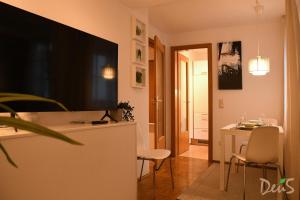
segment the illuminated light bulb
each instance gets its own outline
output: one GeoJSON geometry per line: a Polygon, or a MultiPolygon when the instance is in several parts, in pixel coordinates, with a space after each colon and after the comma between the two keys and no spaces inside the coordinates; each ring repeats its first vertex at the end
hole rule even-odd
{"type": "Polygon", "coordinates": [[[111,65],[107,65],[103,68],[102,73],[102,75],[104,78],[109,80],[114,79],[115,75],[115,71],[113,67],[111,65]]]}
{"type": "Polygon", "coordinates": [[[251,59],[249,62],[249,72],[254,75],[257,76],[261,76],[265,75],[270,72],[270,67],[269,58],[262,58],[261,56],[257,56],[255,59],[251,59]]]}

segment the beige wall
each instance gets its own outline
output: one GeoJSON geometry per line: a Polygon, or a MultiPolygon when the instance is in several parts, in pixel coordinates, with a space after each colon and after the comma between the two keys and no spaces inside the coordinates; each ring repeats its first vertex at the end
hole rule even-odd
{"type": "MultiPolygon", "coordinates": [[[[131,23],[130,19],[131,15],[134,15],[148,24],[148,13],[144,10],[131,10],[116,0],[63,0],[65,1],[57,0],[4,0],[3,2],[26,10],[42,16],[59,22],[84,31],[119,44],[118,68],[119,72],[118,83],[119,91],[119,101],[124,100],[129,100],[135,107],[135,118],[138,123],[139,129],[144,134],[148,133],[148,107],[144,105],[148,105],[148,89],[135,89],[130,86],[130,65],[131,32],[131,23]]],[[[53,114],[48,121],[55,120],[55,114],[53,114]]],[[[71,115],[64,115],[68,120],[71,115]]],[[[89,115],[85,113],[83,116],[87,117],[89,115]]],[[[143,141],[140,138],[139,143],[143,141]]],[[[147,138],[142,139],[147,140],[147,138]]]]}
{"type": "Polygon", "coordinates": [[[282,124],[283,116],[283,27],[281,22],[272,22],[259,25],[260,37],[262,41],[261,48],[261,55],[269,56],[271,64],[271,71],[268,75],[260,77],[256,77],[249,74],[247,70],[247,66],[249,59],[255,57],[257,53],[256,25],[249,25],[214,29],[177,34],[170,35],[170,46],[204,43],[213,43],[213,99],[213,144],[214,146],[213,159],[218,160],[219,156],[219,129],[225,125],[237,121],[243,113],[246,113],[248,119],[257,118],[263,113],[266,117],[272,117],[278,119],[282,124]],[[233,41],[238,40],[242,41],[243,86],[243,90],[218,90],[217,69],[217,43],[224,41],[233,41]],[[218,100],[223,98],[224,104],[224,109],[218,108],[218,100]]]}

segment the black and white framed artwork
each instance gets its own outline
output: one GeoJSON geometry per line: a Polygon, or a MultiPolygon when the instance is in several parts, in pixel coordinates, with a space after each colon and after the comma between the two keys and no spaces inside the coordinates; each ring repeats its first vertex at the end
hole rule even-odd
{"type": "Polygon", "coordinates": [[[233,41],[231,42],[226,42],[218,43],[218,88],[223,90],[234,89],[242,89],[242,56],[241,41],[233,41]]]}

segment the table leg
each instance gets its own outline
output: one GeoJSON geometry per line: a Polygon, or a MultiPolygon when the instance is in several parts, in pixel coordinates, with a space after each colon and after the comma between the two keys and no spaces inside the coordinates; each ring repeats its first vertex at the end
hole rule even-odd
{"type": "Polygon", "coordinates": [[[220,130],[220,190],[224,191],[225,185],[225,164],[224,166],[225,160],[225,135],[224,131],[220,130]]]}
{"type": "MultiPolygon", "coordinates": [[[[236,136],[234,135],[232,135],[232,144],[231,151],[231,155],[234,153],[236,153],[236,136]]],[[[236,173],[237,173],[236,160],[234,157],[232,164],[234,168],[235,166],[235,170],[231,170],[236,173]]]]}

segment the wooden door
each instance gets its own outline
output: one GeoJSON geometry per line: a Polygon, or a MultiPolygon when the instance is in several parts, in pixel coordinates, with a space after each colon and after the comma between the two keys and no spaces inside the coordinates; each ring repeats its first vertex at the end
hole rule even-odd
{"type": "Polygon", "coordinates": [[[153,47],[154,51],[153,60],[150,60],[149,65],[149,110],[150,108],[149,115],[150,121],[154,126],[154,147],[162,149],[166,148],[165,125],[165,84],[164,80],[165,74],[165,47],[156,35],[153,42],[153,47]]]}
{"type": "Polygon", "coordinates": [[[189,115],[188,86],[189,88],[188,79],[188,75],[189,59],[183,55],[179,53],[178,54],[178,60],[177,58],[178,64],[177,63],[178,68],[179,90],[179,96],[178,94],[179,99],[178,104],[179,102],[179,119],[178,117],[179,122],[178,123],[179,127],[178,148],[179,146],[178,152],[179,154],[183,153],[188,150],[189,150],[189,115]]]}

